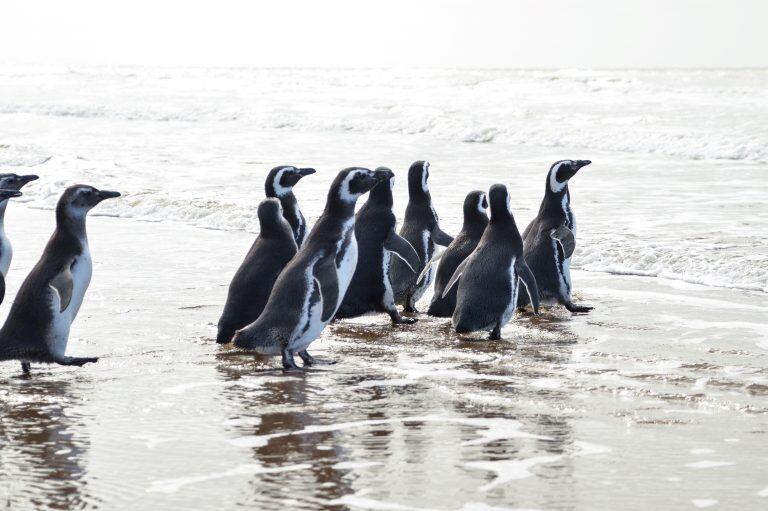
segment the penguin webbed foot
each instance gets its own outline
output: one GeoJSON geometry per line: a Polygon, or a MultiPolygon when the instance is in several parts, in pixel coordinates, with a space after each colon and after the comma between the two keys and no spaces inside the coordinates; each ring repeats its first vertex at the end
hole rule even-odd
{"type": "Polygon", "coordinates": [[[587,313],[593,310],[594,307],[583,305],[577,305],[573,303],[569,300],[563,302],[564,307],[571,313],[587,313]]]}
{"type": "Polygon", "coordinates": [[[390,311],[389,314],[393,325],[402,325],[413,324],[417,322],[419,318],[415,318],[405,317],[401,316],[396,309],[394,311],[390,311]]]}
{"type": "Polygon", "coordinates": [[[293,354],[294,353],[290,350],[286,348],[282,350],[282,357],[283,371],[286,373],[302,373],[305,371],[295,363],[293,354]]]}
{"type": "Polygon", "coordinates": [[[490,333],[489,336],[489,340],[501,340],[501,328],[499,324],[497,324],[490,333]]]}
{"type": "Polygon", "coordinates": [[[81,367],[88,363],[94,363],[98,362],[99,358],[97,357],[64,357],[53,361],[60,365],[81,367]]]}
{"type": "Polygon", "coordinates": [[[298,352],[298,354],[302,360],[305,367],[311,367],[315,365],[331,365],[336,364],[336,360],[331,360],[319,359],[309,354],[306,349],[298,352]]]}
{"type": "Polygon", "coordinates": [[[31,366],[30,362],[26,361],[22,361],[21,364],[22,370],[22,374],[25,376],[29,376],[31,373],[31,366]]]}

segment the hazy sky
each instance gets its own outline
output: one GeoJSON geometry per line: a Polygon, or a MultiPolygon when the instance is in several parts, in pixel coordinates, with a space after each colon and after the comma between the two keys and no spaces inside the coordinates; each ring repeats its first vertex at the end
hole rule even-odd
{"type": "Polygon", "coordinates": [[[0,4],[0,62],[36,62],[74,64],[105,64],[382,67],[386,66],[473,67],[715,67],[768,66],[768,0],[384,0],[379,2],[344,0],[167,0],[99,1],[77,0],[3,0],[0,4]]]}

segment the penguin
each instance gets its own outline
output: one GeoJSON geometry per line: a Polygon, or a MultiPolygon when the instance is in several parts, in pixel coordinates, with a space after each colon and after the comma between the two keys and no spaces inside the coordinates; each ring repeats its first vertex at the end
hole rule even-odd
{"type": "Polygon", "coordinates": [[[376,185],[380,178],[371,170],[359,167],[351,167],[341,171],[334,180],[328,193],[325,209],[313,227],[303,245],[278,277],[264,310],[257,320],[235,333],[233,340],[237,347],[267,355],[281,355],[283,367],[287,371],[299,370],[294,360],[294,354],[298,354],[306,367],[319,362],[307,352],[307,348],[320,334],[324,328],[333,318],[346,292],[356,267],[358,252],[354,229],[354,212],[357,199],[376,185]]]}
{"type": "Polygon", "coordinates": [[[392,210],[395,175],[389,168],[379,167],[374,171],[381,181],[371,191],[368,199],[355,216],[355,235],[358,246],[358,263],[350,285],[336,314],[337,319],[355,317],[371,312],[385,312],[389,314],[393,324],[411,324],[416,322],[416,318],[403,318],[398,311],[394,300],[389,271],[391,259],[395,256],[403,260],[413,274],[419,266],[420,258],[410,243],[395,232],[396,219],[392,210]]]}
{"type": "MultiPolygon", "coordinates": [[[[571,299],[572,285],[570,271],[570,260],[575,248],[576,222],[570,203],[569,180],[582,168],[590,164],[591,160],[561,160],[552,165],[547,176],[544,196],[537,217],[528,225],[523,234],[525,258],[537,281],[542,302],[549,304],[560,303],[571,313],[580,313],[589,312],[593,307],[574,304],[571,299]]],[[[519,307],[525,307],[530,299],[522,294],[519,298],[519,307]]]]}
{"type": "Polygon", "coordinates": [[[268,198],[261,202],[257,211],[260,224],[260,232],[233,278],[229,286],[228,295],[222,315],[218,323],[217,343],[224,344],[229,343],[236,330],[242,328],[256,320],[264,309],[276,279],[285,266],[296,253],[298,249],[291,226],[284,217],[280,201],[274,198],[268,198]]]}
{"type": "Polygon", "coordinates": [[[456,290],[452,289],[443,297],[444,288],[460,263],[474,251],[478,244],[488,223],[487,211],[488,203],[486,194],[481,191],[471,191],[466,197],[463,206],[463,224],[462,229],[442,255],[436,273],[434,294],[426,314],[438,317],[452,317],[456,302],[456,290]]]}
{"type": "Polygon", "coordinates": [[[79,310],[92,275],[92,263],[86,230],[86,215],[91,209],[104,200],[121,196],[118,192],[102,190],[86,185],[75,185],[67,188],[59,199],[56,209],[56,229],[48,242],[40,259],[23,282],[17,294],[4,325],[0,329],[0,360],[20,360],[25,374],[29,374],[30,362],[51,363],[79,366],[97,361],[97,358],[65,356],[70,327],[79,310]]]}
{"type": "Polygon", "coordinates": [[[0,174],[0,303],[2,303],[5,292],[5,282],[12,259],[12,246],[5,232],[4,218],[9,198],[21,196],[20,190],[23,186],[32,181],[38,179],[38,175],[19,175],[12,173],[0,174]]]}
{"type": "MultiPolygon", "coordinates": [[[[420,264],[416,272],[421,272],[432,258],[436,244],[447,247],[453,240],[451,236],[442,231],[439,225],[439,218],[433,206],[427,182],[429,177],[429,163],[425,161],[415,161],[409,169],[408,178],[409,202],[407,206],[403,224],[399,234],[415,248],[420,258],[420,264]]],[[[418,280],[419,273],[414,274],[405,262],[396,258],[392,263],[390,276],[396,301],[404,304],[404,312],[417,312],[415,305],[432,282],[434,272],[431,266],[422,280],[418,280]]]]}
{"type": "Polygon", "coordinates": [[[458,280],[456,304],[452,319],[452,325],[457,333],[466,333],[479,330],[490,330],[490,340],[499,340],[501,328],[511,319],[516,309],[519,285],[521,281],[532,299],[534,313],[538,314],[539,298],[536,280],[526,263],[523,252],[523,243],[510,208],[510,198],[505,185],[495,183],[489,192],[491,214],[489,222],[476,248],[465,260],[460,263],[442,293],[444,299],[458,280]]]}
{"type": "Polygon", "coordinates": [[[293,191],[293,187],[304,177],[315,173],[316,171],[311,168],[297,168],[293,166],[279,166],[272,169],[267,176],[265,183],[265,189],[266,197],[279,199],[283,210],[283,215],[292,228],[297,246],[301,247],[306,235],[306,221],[300,210],[299,206],[293,191]]]}

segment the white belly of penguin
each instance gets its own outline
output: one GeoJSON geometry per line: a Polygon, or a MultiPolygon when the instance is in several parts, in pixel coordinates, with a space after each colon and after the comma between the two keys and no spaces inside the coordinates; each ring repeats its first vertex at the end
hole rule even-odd
{"type": "Polygon", "coordinates": [[[501,325],[504,326],[513,316],[517,306],[517,300],[519,289],[519,279],[515,267],[516,258],[512,258],[509,269],[509,275],[511,286],[511,292],[510,301],[507,305],[501,317],[501,325]]]}
{"type": "Polygon", "coordinates": [[[12,257],[12,248],[10,243],[7,237],[3,231],[0,235],[0,272],[4,277],[7,276],[11,261],[12,257]]]}
{"type": "MultiPolygon", "coordinates": [[[[333,317],[333,314],[328,321],[321,321],[323,306],[322,299],[314,304],[310,304],[314,282],[314,278],[310,269],[305,276],[307,280],[308,292],[302,310],[302,317],[297,330],[294,335],[295,339],[292,344],[291,349],[296,352],[306,349],[320,334],[333,317]]],[[[345,254],[337,268],[337,274],[339,294],[335,307],[337,310],[347,291],[356,267],[358,252],[356,239],[352,231],[350,241],[345,254]]]]}
{"type": "Polygon", "coordinates": [[[73,280],[73,286],[71,300],[67,308],[61,312],[59,295],[54,289],[50,288],[53,321],[49,339],[49,343],[52,353],[59,356],[64,356],[71,326],[81,306],[92,275],[92,261],[87,247],[84,252],[76,258],[75,263],[71,269],[73,280]]]}
{"type": "Polygon", "coordinates": [[[562,272],[558,253],[557,241],[553,241],[552,247],[555,253],[556,269],[558,274],[560,290],[562,295],[567,298],[570,298],[571,292],[570,257],[562,262],[562,272]]]}
{"type": "MultiPolygon", "coordinates": [[[[424,294],[431,284],[434,276],[434,265],[432,265],[427,272],[420,286],[418,286],[414,289],[413,298],[414,303],[418,301],[424,294]]],[[[429,246],[430,232],[426,230],[422,232],[422,238],[425,264],[429,264],[433,254],[429,252],[429,246]]]]}
{"type": "Polygon", "coordinates": [[[382,299],[383,306],[390,306],[394,304],[394,295],[391,284],[390,275],[390,270],[392,253],[384,248],[382,259],[382,271],[384,291],[384,295],[382,299]]]}

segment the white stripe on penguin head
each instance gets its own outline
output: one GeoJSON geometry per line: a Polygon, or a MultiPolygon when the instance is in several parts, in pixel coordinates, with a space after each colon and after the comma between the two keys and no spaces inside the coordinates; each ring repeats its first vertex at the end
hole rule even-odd
{"type": "Polygon", "coordinates": [[[572,162],[569,160],[565,160],[560,162],[559,162],[550,170],[549,179],[549,185],[552,192],[557,193],[563,190],[563,188],[567,185],[567,181],[561,183],[557,179],[557,173],[560,167],[565,164],[569,164],[572,162]]]}
{"type": "Polygon", "coordinates": [[[280,184],[281,179],[284,173],[289,170],[294,170],[294,167],[287,167],[278,171],[275,176],[273,182],[273,186],[275,193],[277,197],[282,197],[290,192],[291,192],[291,187],[285,187],[280,184]]]}
{"type": "Polygon", "coordinates": [[[353,179],[358,175],[365,171],[358,169],[349,172],[343,181],[341,186],[339,190],[339,194],[342,201],[349,203],[353,203],[358,199],[361,194],[356,194],[351,192],[350,184],[353,179]]]}
{"type": "Polygon", "coordinates": [[[487,196],[483,193],[479,195],[477,207],[478,211],[482,214],[486,214],[487,209],[484,205],[484,201],[486,197],[487,196]]]}
{"type": "Polygon", "coordinates": [[[430,165],[426,160],[423,164],[423,168],[421,177],[422,179],[422,190],[426,193],[429,191],[427,183],[428,174],[428,170],[430,165]]]}

